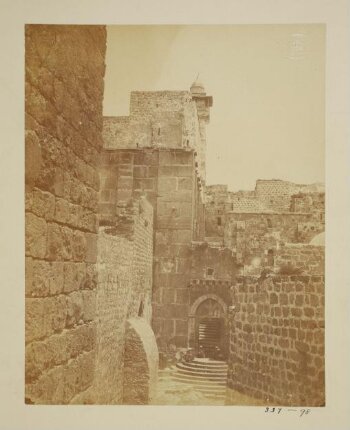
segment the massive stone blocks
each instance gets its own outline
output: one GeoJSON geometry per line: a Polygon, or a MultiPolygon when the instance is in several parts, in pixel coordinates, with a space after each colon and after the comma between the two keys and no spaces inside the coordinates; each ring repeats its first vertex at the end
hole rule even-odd
{"type": "Polygon", "coordinates": [[[239,277],[232,291],[233,308],[230,319],[230,347],[228,381],[228,404],[233,404],[236,391],[269,405],[310,406],[323,406],[325,402],[325,361],[324,329],[325,325],[324,304],[324,277],[319,275],[307,276],[272,276],[266,279],[254,277],[239,277]]]}
{"type": "Polygon", "coordinates": [[[76,26],[26,25],[26,125],[26,398],[27,403],[71,403],[83,392],[88,392],[94,381],[96,350],[96,308],[97,208],[99,181],[97,167],[99,152],[102,146],[102,114],[103,80],[105,69],[106,29],[102,26],[76,26]]]}

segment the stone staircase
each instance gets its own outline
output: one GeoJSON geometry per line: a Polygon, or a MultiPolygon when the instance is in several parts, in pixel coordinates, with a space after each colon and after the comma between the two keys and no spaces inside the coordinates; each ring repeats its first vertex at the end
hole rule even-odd
{"type": "Polygon", "coordinates": [[[174,368],[172,374],[172,379],[177,382],[185,385],[203,394],[208,398],[224,401],[226,394],[227,372],[227,364],[222,361],[218,361],[206,358],[196,358],[190,362],[178,362],[174,368]]]}

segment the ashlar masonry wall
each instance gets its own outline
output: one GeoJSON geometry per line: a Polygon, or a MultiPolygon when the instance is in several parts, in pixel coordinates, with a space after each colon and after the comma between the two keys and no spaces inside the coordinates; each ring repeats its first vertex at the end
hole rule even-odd
{"type": "Polygon", "coordinates": [[[101,164],[101,199],[100,208],[102,224],[111,225],[115,222],[121,203],[125,204],[134,197],[144,195],[151,203],[154,209],[154,259],[153,310],[152,326],[160,344],[174,343],[185,347],[187,343],[188,287],[191,267],[191,241],[200,239],[204,233],[204,221],[202,199],[197,178],[194,151],[185,149],[146,149],[105,150],[103,154],[101,164]]]}
{"type": "Polygon", "coordinates": [[[132,91],[130,101],[130,117],[105,117],[103,131],[104,144],[106,149],[164,148],[173,149],[191,149],[196,152],[198,173],[203,182],[205,178],[205,135],[204,124],[200,130],[196,103],[188,91],[158,91],[152,92],[132,91]]]}
{"type": "Polygon", "coordinates": [[[106,29],[102,26],[27,25],[25,35],[26,98],[25,105],[26,187],[26,219],[25,223],[26,243],[25,331],[26,353],[26,403],[68,404],[73,402],[81,393],[86,391],[93,385],[96,353],[96,322],[95,317],[96,299],[97,219],[99,180],[97,168],[98,155],[102,145],[102,108],[105,66],[106,29]]]}
{"type": "MultiPolygon", "coordinates": [[[[153,226],[153,208],[146,199],[135,200],[121,211],[115,227],[101,227],[99,232],[98,245],[98,270],[99,274],[97,290],[97,337],[98,341],[94,390],[93,397],[94,403],[107,404],[122,404],[124,397],[123,389],[125,373],[125,365],[126,331],[128,319],[138,317],[144,321],[142,326],[149,326],[149,336],[153,337],[155,344],[155,339],[150,326],[152,312],[151,308],[152,280],[153,226]]],[[[157,363],[158,357],[153,363],[157,363]]],[[[130,403],[134,400],[129,398],[130,403]]]]}
{"type": "Polygon", "coordinates": [[[237,283],[232,290],[232,304],[234,308],[230,317],[230,343],[227,404],[233,404],[237,392],[250,397],[254,404],[254,399],[267,405],[284,406],[323,406],[325,402],[325,368],[324,355],[325,351],[324,338],[325,317],[324,312],[324,277],[319,275],[311,276],[272,276],[266,279],[254,277],[237,277],[237,283]]]}

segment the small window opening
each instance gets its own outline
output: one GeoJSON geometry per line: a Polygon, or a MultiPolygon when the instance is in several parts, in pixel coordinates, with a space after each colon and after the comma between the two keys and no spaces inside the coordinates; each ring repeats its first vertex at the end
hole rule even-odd
{"type": "Polygon", "coordinates": [[[158,128],[158,137],[160,134],[160,128],[158,128]]]}
{"type": "Polygon", "coordinates": [[[218,217],[217,220],[217,225],[220,226],[222,225],[222,221],[221,217],[218,217]]]}
{"type": "Polygon", "coordinates": [[[139,306],[138,316],[141,317],[143,316],[144,306],[142,299],[139,306]]]}
{"type": "Polygon", "coordinates": [[[267,264],[270,266],[273,266],[274,264],[274,252],[271,248],[270,250],[268,250],[267,260],[267,264]]]}
{"type": "Polygon", "coordinates": [[[268,228],[272,228],[272,223],[271,219],[267,219],[267,224],[268,228]]]}
{"type": "Polygon", "coordinates": [[[213,276],[214,274],[214,269],[212,268],[207,268],[207,276],[213,276]]]}

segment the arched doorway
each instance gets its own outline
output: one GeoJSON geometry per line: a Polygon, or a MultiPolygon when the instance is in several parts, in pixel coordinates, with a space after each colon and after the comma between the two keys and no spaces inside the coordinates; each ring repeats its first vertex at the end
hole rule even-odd
{"type": "Polygon", "coordinates": [[[218,358],[218,351],[224,360],[227,356],[228,347],[227,342],[227,307],[224,301],[219,297],[213,294],[209,294],[201,297],[192,305],[190,317],[189,332],[190,347],[191,345],[198,355],[199,350],[204,351],[205,356],[211,358],[218,358]]]}

